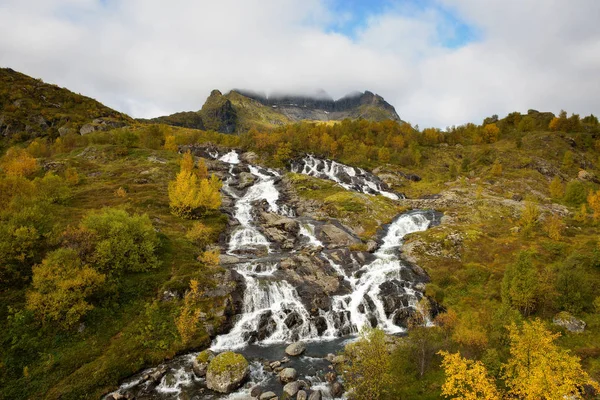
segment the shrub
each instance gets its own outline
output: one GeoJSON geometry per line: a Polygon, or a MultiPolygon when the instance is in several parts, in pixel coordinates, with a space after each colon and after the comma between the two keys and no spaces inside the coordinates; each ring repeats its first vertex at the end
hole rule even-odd
{"type": "Polygon", "coordinates": [[[86,301],[104,282],[105,276],[83,264],[77,253],[73,250],[65,249],[59,249],[47,255],[40,265],[33,267],[32,289],[27,292],[27,308],[35,313],[40,319],[59,323],[62,327],[69,328],[75,325],[93,306],[86,301]]]}
{"type": "Polygon", "coordinates": [[[584,184],[578,181],[571,181],[566,186],[564,198],[563,197],[564,202],[572,206],[578,206],[583,203],[587,202],[587,193],[584,184]]]}
{"type": "Polygon", "coordinates": [[[159,243],[158,239],[148,215],[135,215],[131,216],[125,211],[112,208],[106,208],[98,212],[91,212],[82,222],[82,226],[92,232],[96,237],[95,250],[93,256],[95,267],[101,271],[113,272],[130,271],[136,272],[149,270],[158,266],[158,261],[155,253],[159,243]]]}

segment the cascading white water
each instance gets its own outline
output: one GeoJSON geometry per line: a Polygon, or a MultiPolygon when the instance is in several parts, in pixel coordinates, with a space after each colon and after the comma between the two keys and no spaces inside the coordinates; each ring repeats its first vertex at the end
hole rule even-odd
{"type": "MultiPolygon", "coordinates": [[[[427,229],[431,221],[423,213],[415,212],[400,216],[389,226],[373,261],[363,265],[350,253],[353,269],[344,268],[318,238],[319,222],[305,218],[299,218],[299,235],[306,237],[309,253],[326,261],[345,282],[344,287],[349,287],[352,293],[331,297],[331,308],[315,310],[310,314],[294,287],[281,277],[283,273],[279,269],[278,255],[274,254],[264,257],[251,254],[241,262],[232,267],[241,275],[245,283],[241,313],[237,315],[232,328],[228,333],[216,336],[210,349],[217,351],[240,349],[254,342],[262,345],[300,340],[309,341],[329,340],[360,331],[362,327],[374,324],[391,333],[403,330],[393,322],[394,314],[386,312],[380,291],[382,284],[392,281],[400,281],[403,299],[408,299],[404,307],[415,307],[422,294],[410,288],[411,282],[403,282],[401,276],[402,269],[406,268],[399,257],[399,249],[405,236],[410,233],[427,229]],[[357,270],[353,275],[345,271],[357,270]]],[[[238,178],[237,171],[244,169],[237,152],[232,151],[220,157],[218,153],[210,154],[214,158],[230,164],[229,176],[225,179],[223,189],[235,202],[233,217],[239,222],[230,237],[227,252],[238,256],[260,247],[277,249],[261,232],[253,219],[254,208],[262,201],[266,201],[269,211],[295,219],[295,212],[284,204],[278,204],[280,195],[275,183],[281,175],[276,171],[248,165],[248,169],[257,179],[241,196],[234,185],[238,178]]],[[[160,398],[173,398],[183,392],[190,393],[205,381],[194,375],[190,367],[195,353],[178,358],[154,388],[160,398]]],[[[314,162],[304,164],[303,173],[311,174],[312,169],[334,181],[341,172],[355,180],[353,186],[338,182],[349,189],[386,195],[376,181],[371,181],[365,171],[333,162],[327,162],[313,158],[314,162]],[[323,162],[322,171],[317,171],[318,162],[323,162]]],[[[254,361],[251,365],[251,379],[254,384],[264,383],[273,376],[264,371],[261,363],[254,361]]],[[[311,390],[320,389],[325,399],[330,397],[327,383],[316,375],[305,377],[314,384],[311,390]]],[[[119,392],[150,385],[143,377],[131,380],[120,387],[119,392]]],[[[232,400],[247,398],[250,387],[245,387],[227,397],[232,400]]]]}
{"type": "MultiPolygon", "coordinates": [[[[249,188],[243,197],[236,201],[234,217],[240,222],[240,227],[234,231],[229,242],[229,246],[228,253],[232,254],[237,251],[241,251],[260,247],[264,247],[269,251],[270,247],[270,243],[259,231],[256,227],[252,225],[252,212],[254,203],[261,200],[266,200],[272,212],[278,212],[279,208],[277,201],[279,197],[279,193],[274,185],[274,180],[275,176],[261,173],[257,167],[249,166],[250,170],[252,174],[258,177],[258,181],[249,188]]],[[[234,161],[238,160],[237,154],[234,156],[228,154],[221,158],[234,161]]],[[[228,188],[228,182],[226,182],[225,189],[226,192],[228,188]]]]}
{"type": "Polygon", "coordinates": [[[276,269],[274,264],[267,265],[266,268],[257,263],[246,263],[239,265],[236,269],[244,278],[246,286],[244,293],[242,313],[232,329],[229,333],[217,337],[211,348],[216,351],[243,347],[248,344],[250,338],[249,334],[258,330],[261,317],[267,317],[273,323],[267,337],[261,342],[266,343],[284,342],[294,336],[305,339],[317,337],[317,332],[315,327],[311,325],[309,314],[303,305],[294,288],[286,280],[263,279],[267,277],[272,276],[276,269]],[[295,320],[292,325],[286,321],[292,314],[295,320]]]}
{"type": "Polygon", "coordinates": [[[319,159],[311,155],[307,155],[299,161],[293,162],[291,166],[292,172],[299,173],[320,178],[331,180],[348,190],[358,191],[368,194],[380,194],[393,200],[398,200],[400,197],[396,194],[385,190],[381,181],[376,177],[363,169],[342,164],[332,160],[319,159]],[[346,182],[340,178],[344,175],[347,176],[346,182]]]}
{"type": "MultiPolygon", "coordinates": [[[[378,327],[390,333],[396,333],[404,330],[393,322],[392,316],[387,317],[384,309],[384,305],[380,295],[380,286],[385,282],[395,279],[401,281],[400,271],[405,267],[398,256],[398,250],[402,243],[402,239],[408,234],[413,232],[422,231],[428,228],[431,222],[424,214],[413,213],[400,216],[389,227],[387,233],[383,239],[383,243],[375,254],[376,260],[362,267],[355,275],[360,275],[359,278],[348,278],[340,267],[331,258],[327,258],[330,263],[351,285],[353,292],[349,295],[335,296],[332,300],[332,309],[325,318],[330,322],[336,316],[349,314],[349,317],[341,327],[356,332],[360,331],[363,327],[372,325],[368,317],[375,317],[378,327]],[[371,306],[366,299],[367,295],[371,301],[371,306]]],[[[417,292],[405,286],[405,292],[409,300],[408,306],[415,307],[419,299],[417,292]]],[[[325,334],[331,335],[336,333],[328,329],[325,334]]]]}

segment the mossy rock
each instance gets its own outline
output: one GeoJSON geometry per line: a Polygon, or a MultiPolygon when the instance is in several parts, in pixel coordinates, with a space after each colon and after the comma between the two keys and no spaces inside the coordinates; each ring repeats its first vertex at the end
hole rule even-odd
{"type": "Polygon", "coordinates": [[[249,366],[247,361],[242,354],[231,352],[225,352],[218,355],[213,359],[209,363],[206,376],[207,387],[212,390],[223,393],[228,393],[236,389],[244,382],[248,375],[249,371],[249,366]]]}

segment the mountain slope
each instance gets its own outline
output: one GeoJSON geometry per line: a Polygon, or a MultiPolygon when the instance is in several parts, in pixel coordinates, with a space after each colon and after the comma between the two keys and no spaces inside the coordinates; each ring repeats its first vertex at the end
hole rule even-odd
{"type": "Polygon", "coordinates": [[[224,95],[217,90],[213,90],[201,110],[194,112],[183,112],[148,120],[152,122],[158,122],[178,126],[191,128],[213,130],[224,133],[232,133],[255,128],[269,128],[301,121],[340,121],[344,119],[364,119],[373,121],[392,120],[402,122],[395,109],[380,96],[368,91],[363,93],[357,92],[348,95],[338,100],[334,100],[323,92],[311,96],[275,94],[268,97],[263,94],[240,90],[233,90],[224,95]]]}
{"type": "Polygon", "coordinates": [[[4,141],[17,142],[40,136],[49,136],[53,137],[71,132],[84,134],[97,130],[107,130],[134,122],[129,116],[107,107],[95,100],[28,76],[8,68],[0,68],[0,136],[4,141]]]}

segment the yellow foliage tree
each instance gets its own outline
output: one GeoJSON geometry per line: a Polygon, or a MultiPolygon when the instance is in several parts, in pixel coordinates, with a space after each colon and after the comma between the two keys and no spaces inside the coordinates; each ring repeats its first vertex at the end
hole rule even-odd
{"type": "Polygon", "coordinates": [[[27,292],[27,308],[35,313],[44,321],[54,321],[66,328],[74,326],[93,306],[85,300],[104,283],[106,277],[93,269],[83,264],[76,251],[68,249],[59,249],[49,254],[40,265],[33,267],[32,289],[27,292]]]}
{"type": "Polygon", "coordinates": [[[188,344],[197,332],[199,319],[201,311],[197,303],[202,294],[197,280],[190,280],[190,288],[184,298],[184,304],[175,322],[182,342],[184,345],[188,344]]]}
{"type": "Polygon", "coordinates": [[[70,167],[66,169],[65,174],[65,179],[69,185],[77,185],[80,181],[80,177],[75,168],[71,167],[70,167]]]}
{"type": "Polygon", "coordinates": [[[502,397],[493,380],[489,375],[484,365],[479,361],[474,361],[463,358],[459,353],[450,353],[442,351],[438,353],[443,357],[442,364],[446,377],[444,384],[442,386],[442,395],[450,398],[462,400],[500,400],[502,397]]]}
{"type": "Polygon", "coordinates": [[[205,265],[210,266],[218,266],[220,261],[220,254],[219,250],[211,250],[203,252],[199,257],[198,256],[199,261],[203,262],[205,265]]]}
{"type": "Polygon", "coordinates": [[[580,210],[575,213],[574,218],[575,220],[582,223],[586,222],[588,212],[587,207],[585,203],[582,203],[580,209],[580,210]]]}
{"type": "Polygon", "coordinates": [[[165,139],[164,148],[166,150],[176,152],[178,151],[178,147],[175,140],[175,136],[171,135],[167,135],[165,139]]]}
{"type": "Polygon", "coordinates": [[[204,160],[204,159],[201,158],[198,160],[196,174],[200,179],[205,179],[209,178],[208,169],[204,160]]]}
{"type": "Polygon", "coordinates": [[[555,176],[552,180],[549,186],[549,189],[551,198],[556,199],[562,199],[565,193],[565,189],[563,184],[558,176],[555,176]]]}
{"type": "Polygon", "coordinates": [[[497,141],[500,133],[500,129],[497,127],[495,123],[491,123],[493,124],[488,124],[483,127],[481,131],[481,136],[484,142],[488,143],[492,143],[497,141]]]}
{"type": "Polygon", "coordinates": [[[562,236],[562,232],[563,232],[565,228],[565,224],[563,220],[560,216],[556,214],[552,214],[546,218],[544,225],[544,229],[548,236],[550,238],[554,240],[560,240],[562,236]]]}
{"type": "MultiPolygon", "coordinates": [[[[168,189],[171,211],[176,215],[186,218],[190,218],[194,210],[200,209],[204,212],[210,210],[219,209],[221,202],[220,189],[222,185],[221,181],[214,175],[207,179],[202,179],[198,177],[197,171],[194,171],[194,160],[189,150],[184,156],[181,162],[181,169],[175,180],[169,183],[168,189]]],[[[202,170],[198,172],[204,173],[202,170]]]]}
{"type": "Polygon", "coordinates": [[[503,167],[501,163],[500,162],[496,160],[493,165],[490,171],[491,175],[497,177],[501,176],[503,171],[503,167]]]}
{"type": "Polygon", "coordinates": [[[531,201],[527,201],[523,210],[521,214],[521,217],[519,222],[523,229],[524,234],[528,234],[534,229],[538,222],[540,214],[539,208],[535,203],[531,201]]]}
{"type": "Polygon", "coordinates": [[[511,356],[507,364],[503,365],[505,382],[509,390],[509,395],[520,399],[535,400],[539,399],[560,400],[567,398],[580,399],[583,386],[587,384],[599,390],[600,388],[581,367],[578,357],[571,355],[568,350],[562,349],[553,342],[561,335],[551,333],[539,319],[533,321],[524,323],[521,330],[513,323],[509,328],[511,345],[510,350],[511,356]]]}
{"type": "Polygon", "coordinates": [[[600,190],[599,190],[595,192],[594,191],[590,191],[587,197],[587,202],[593,213],[593,217],[595,221],[596,221],[600,220],[600,190]]]}
{"type": "Polygon", "coordinates": [[[191,228],[187,231],[186,236],[189,241],[196,243],[199,247],[203,248],[212,241],[214,233],[213,229],[207,226],[201,222],[195,222],[191,228]]]}
{"type": "Polygon", "coordinates": [[[39,166],[35,158],[30,155],[27,151],[19,148],[12,147],[7,152],[0,163],[0,167],[3,169],[7,176],[22,176],[26,177],[34,174],[39,170],[39,166]]]}

